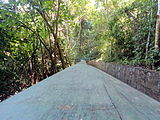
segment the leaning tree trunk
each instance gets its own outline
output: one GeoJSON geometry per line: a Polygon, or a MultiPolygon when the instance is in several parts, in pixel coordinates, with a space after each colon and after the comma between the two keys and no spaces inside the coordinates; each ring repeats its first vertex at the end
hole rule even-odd
{"type": "Polygon", "coordinates": [[[158,5],[157,18],[156,27],[155,40],[155,50],[158,51],[160,50],[160,0],[158,0],[158,5]]]}
{"type": "MultiPolygon", "coordinates": [[[[60,60],[62,64],[62,68],[65,69],[66,65],[64,64],[66,64],[64,58],[63,51],[62,51],[58,37],[58,25],[59,21],[60,9],[61,0],[57,0],[58,4],[57,5],[56,18],[55,29],[55,33],[54,30],[54,25],[50,24],[53,22],[50,22],[48,16],[45,12],[41,10],[36,8],[36,9],[41,16],[44,20],[54,38],[54,52],[53,50],[54,54],[55,59],[56,58],[56,56],[55,52],[57,52],[59,56],[60,60]]],[[[39,0],[41,8],[43,8],[41,1],[42,0],[39,0]]],[[[56,60],[53,61],[52,63],[56,64],[53,62],[56,62],[56,60]]],[[[51,52],[50,57],[52,57],[52,53],[51,52]]]]}

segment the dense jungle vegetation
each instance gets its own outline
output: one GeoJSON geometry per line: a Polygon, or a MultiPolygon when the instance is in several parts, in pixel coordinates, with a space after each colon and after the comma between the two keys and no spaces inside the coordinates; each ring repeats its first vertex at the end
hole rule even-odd
{"type": "Polygon", "coordinates": [[[13,95],[22,90],[66,68],[73,64],[75,59],[80,59],[93,60],[91,59],[101,60],[107,62],[117,62],[123,64],[127,64],[145,67],[156,70],[160,70],[160,55],[159,50],[160,46],[159,31],[160,33],[159,17],[157,17],[158,5],[158,0],[0,0],[0,75],[0,101],[7,98],[8,96],[13,95]]]}

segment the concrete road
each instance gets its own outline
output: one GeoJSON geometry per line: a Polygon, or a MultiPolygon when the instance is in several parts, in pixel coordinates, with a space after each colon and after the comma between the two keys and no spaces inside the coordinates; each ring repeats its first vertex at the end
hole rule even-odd
{"type": "Polygon", "coordinates": [[[111,76],[93,67],[88,65],[83,61],[54,75],[14,96],[6,100],[0,104],[0,120],[160,120],[160,103],[147,96],[140,92],[132,88],[111,76]]]}

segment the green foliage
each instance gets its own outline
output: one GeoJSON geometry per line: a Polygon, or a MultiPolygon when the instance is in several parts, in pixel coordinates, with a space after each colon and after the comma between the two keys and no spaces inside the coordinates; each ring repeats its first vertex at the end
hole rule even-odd
{"type": "MultiPolygon", "coordinates": [[[[157,7],[157,1],[151,0],[129,0],[125,2],[115,0],[109,1],[102,1],[96,0],[93,8],[88,9],[88,11],[93,10],[89,14],[87,11],[85,16],[83,16],[83,20],[87,23],[89,23],[91,27],[92,25],[92,29],[87,28],[87,24],[86,27],[82,28],[80,39],[77,42],[77,47],[76,51],[78,58],[94,59],[103,60],[109,62],[118,62],[122,64],[130,64],[136,66],[142,66],[147,67],[153,69],[158,69],[160,65],[159,62],[159,57],[154,51],[155,27],[157,7]],[[82,41],[81,46],[79,42],[79,41],[82,41]],[[86,50],[91,52],[83,52],[86,50]]],[[[76,30],[74,34],[76,39],[78,36],[78,34],[81,27],[80,20],[76,27],[76,30]]],[[[83,11],[85,7],[84,5],[79,11],[83,11]]]]}
{"type": "MultiPolygon", "coordinates": [[[[61,2],[60,7],[61,7],[60,16],[58,22],[56,17],[52,18],[52,17],[57,15],[57,11],[58,2],[50,0],[48,1],[38,1],[34,0],[32,1],[28,0],[16,1],[14,0],[7,3],[0,2],[0,77],[1,75],[0,82],[0,101],[32,85],[53,74],[61,70],[62,70],[62,64],[60,60],[64,60],[64,64],[67,58],[66,53],[63,52],[65,48],[65,43],[61,40],[64,40],[62,34],[56,37],[60,40],[56,44],[61,45],[61,48],[55,47],[55,42],[55,38],[53,38],[53,33],[55,36],[56,32],[53,32],[46,24],[47,21],[49,23],[53,30],[55,30],[55,26],[58,24],[61,29],[63,28],[63,23],[66,19],[70,19],[67,9],[67,7],[64,2],[61,2]],[[43,17],[44,13],[46,16],[45,20],[43,17]],[[61,58],[59,57],[61,51],[61,58]],[[60,52],[57,50],[61,50],[60,52]],[[54,49],[54,54],[53,52],[54,49]]],[[[70,63],[66,63],[66,66],[70,63]]],[[[59,34],[59,30],[57,33],[59,34]]]]}
{"type": "Polygon", "coordinates": [[[148,0],[144,0],[138,1],[140,0],[135,0],[135,1],[128,5],[116,8],[111,12],[109,13],[110,15],[105,25],[108,26],[102,31],[106,31],[105,34],[101,34],[103,39],[106,39],[105,44],[110,44],[107,49],[105,45],[104,47],[105,51],[102,55],[101,57],[106,61],[114,61],[119,62],[124,64],[141,65],[153,65],[154,61],[154,53],[153,55],[155,33],[156,9],[157,3],[153,1],[148,0]],[[148,41],[148,51],[146,54],[146,47],[148,41]]]}

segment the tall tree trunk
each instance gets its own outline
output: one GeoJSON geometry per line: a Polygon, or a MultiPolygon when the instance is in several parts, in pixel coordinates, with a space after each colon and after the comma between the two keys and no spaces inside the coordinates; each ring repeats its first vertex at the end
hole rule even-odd
{"type": "Polygon", "coordinates": [[[82,43],[81,38],[82,26],[82,19],[80,19],[80,27],[77,39],[77,42],[79,42],[79,57],[82,57],[82,43]]]}
{"type": "Polygon", "coordinates": [[[157,18],[156,27],[155,40],[155,50],[158,51],[160,50],[160,0],[158,0],[158,5],[157,18]]]}
{"type": "MultiPolygon", "coordinates": [[[[60,8],[61,0],[58,0],[58,4],[57,8],[58,6],[57,10],[56,21],[56,32],[54,36],[55,41],[54,45],[55,43],[58,50],[60,59],[60,60],[62,64],[62,68],[65,69],[65,63],[64,58],[61,47],[60,48],[60,43],[58,37],[58,26],[59,22],[58,24],[59,20],[60,8]]],[[[53,32],[53,34],[54,34],[54,33],[53,32]]]]}
{"type": "Polygon", "coordinates": [[[65,24],[66,30],[66,34],[67,46],[68,49],[71,49],[72,43],[71,39],[70,41],[69,32],[70,34],[69,28],[68,19],[65,24]]]}
{"type": "MultiPolygon", "coordinates": [[[[152,11],[153,13],[152,7],[151,10],[150,17],[149,30],[148,37],[147,37],[146,50],[145,59],[149,58],[148,57],[148,54],[150,41],[151,33],[152,25],[153,17],[152,19],[153,16],[152,11]]],[[[151,7],[153,6],[153,0],[152,0],[152,4],[151,7]]]]}

